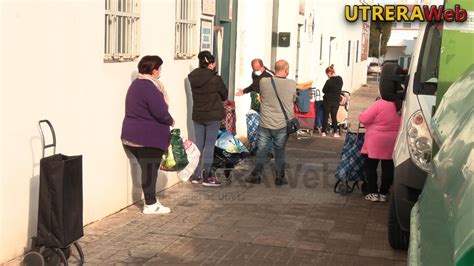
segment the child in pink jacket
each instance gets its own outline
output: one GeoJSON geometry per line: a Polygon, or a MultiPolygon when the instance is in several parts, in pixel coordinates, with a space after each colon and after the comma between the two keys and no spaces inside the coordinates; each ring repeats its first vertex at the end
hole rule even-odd
{"type": "Polygon", "coordinates": [[[395,103],[381,99],[376,101],[364,112],[359,117],[359,121],[365,126],[366,130],[365,138],[361,153],[365,155],[365,173],[368,180],[368,189],[369,193],[364,199],[371,201],[377,201],[386,202],[386,196],[393,181],[394,171],[394,164],[392,159],[392,155],[401,119],[397,112],[395,103]],[[379,162],[381,160],[382,173],[380,190],[378,189],[377,178],[377,170],[379,162]]]}

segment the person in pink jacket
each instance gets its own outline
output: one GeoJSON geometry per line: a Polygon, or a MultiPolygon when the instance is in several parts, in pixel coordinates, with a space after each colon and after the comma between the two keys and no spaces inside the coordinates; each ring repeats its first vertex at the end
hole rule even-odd
{"type": "Polygon", "coordinates": [[[397,112],[396,103],[382,99],[376,101],[364,112],[359,117],[359,121],[366,127],[366,132],[363,146],[361,152],[365,158],[365,163],[364,168],[368,183],[368,190],[369,194],[366,195],[365,200],[374,201],[386,202],[386,196],[393,181],[394,171],[394,165],[392,155],[394,148],[401,119],[397,112]],[[380,190],[378,189],[377,178],[377,169],[380,160],[381,162],[382,173],[380,190]]]}

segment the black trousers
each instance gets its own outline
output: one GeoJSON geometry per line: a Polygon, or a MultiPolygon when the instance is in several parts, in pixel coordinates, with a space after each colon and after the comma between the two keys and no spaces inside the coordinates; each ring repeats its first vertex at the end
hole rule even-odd
{"type": "Polygon", "coordinates": [[[156,203],[156,185],[158,174],[159,167],[161,162],[164,151],[156,148],[148,147],[135,147],[124,145],[124,148],[131,152],[137,160],[140,166],[142,174],[141,175],[141,184],[145,199],[145,204],[150,205],[156,203]]]}
{"type": "Polygon", "coordinates": [[[332,126],[334,130],[334,133],[338,132],[337,119],[337,114],[339,107],[339,103],[336,101],[324,101],[323,104],[323,119],[322,132],[327,133],[329,115],[331,115],[332,122],[332,126]]]}
{"type": "Polygon", "coordinates": [[[379,193],[384,195],[388,194],[391,184],[392,186],[394,175],[394,165],[393,160],[386,160],[372,159],[365,155],[364,154],[365,160],[364,168],[368,183],[368,193],[379,193]],[[378,180],[377,171],[379,161],[381,161],[382,174],[381,179],[381,184],[379,191],[377,181],[378,180]]]}

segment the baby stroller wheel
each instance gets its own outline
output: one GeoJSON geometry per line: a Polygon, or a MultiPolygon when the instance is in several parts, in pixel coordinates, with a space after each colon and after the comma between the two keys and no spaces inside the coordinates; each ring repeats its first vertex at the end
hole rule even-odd
{"type": "Polygon", "coordinates": [[[231,178],[231,174],[232,170],[224,170],[224,175],[227,182],[231,182],[232,181],[231,178]]]}

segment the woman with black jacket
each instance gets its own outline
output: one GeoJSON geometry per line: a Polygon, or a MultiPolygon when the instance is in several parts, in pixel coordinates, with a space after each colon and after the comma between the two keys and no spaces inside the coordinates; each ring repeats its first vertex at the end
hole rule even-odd
{"type": "Polygon", "coordinates": [[[221,182],[217,179],[212,171],[212,166],[214,154],[214,149],[221,121],[226,115],[223,103],[228,97],[228,91],[222,79],[215,70],[215,59],[209,51],[203,51],[198,54],[199,63],[199,67],[193,70],[188,76],[190,83],[192,92],[193,102],[192,118],[195,130],[196,144],[201,154],[199,163],[191,179],[193,183],[201,183],[205,186],[220,186],[221,182]]]}
{"type": "Polygon", "coordinates": [[[322,90],[324,94],[323,99],[323,122],[321,136],[325,137],[327,133],[329,114],[331,114],[332,124],[334,131],[334,137],[340,137],[338,131],[337,120],[337,116],[343,83],[342,77],[336,75],[333,65],[326,68],[326,73],[329,79],[326,82],[322,90]]]}

